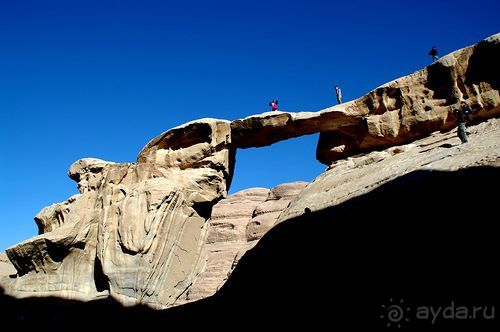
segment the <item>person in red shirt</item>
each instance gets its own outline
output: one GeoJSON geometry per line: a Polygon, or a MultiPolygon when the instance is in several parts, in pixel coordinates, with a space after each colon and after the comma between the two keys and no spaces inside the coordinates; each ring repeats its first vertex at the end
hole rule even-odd
{"type": "Polygon", "coordinates": [[[276,100],[271,100],[273,101],[269,102],[269,106],[271,106],[271,110],[273,111],[277,111],[278,109],[278,101],[276,100]]]}

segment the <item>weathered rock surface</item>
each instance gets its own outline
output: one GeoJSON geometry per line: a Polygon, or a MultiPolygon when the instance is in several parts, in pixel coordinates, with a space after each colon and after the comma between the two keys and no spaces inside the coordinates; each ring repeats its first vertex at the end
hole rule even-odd
{"type": "Polygon", "coordinates": [[[316,212],[362,194],[396,177],[418,169],[454,169],[478,165],[498,165],[499,120],[491,120],[471,128],[471,143],[459,145],[454,131],[455,119],[451,112],[465,99],[475,111],[470,118],[475,123],[500,115],[499,79],[500,33],[475,45],[453,52],[422,70],[379,87],[362,98],[317,112],[270,112],[235,121],[200,119],[169,130],[150,141],[139,154],[136,163],[114,163],[92,158],[81,159],[71,166],[68,175],[77,182],[80,193],[63,202],[46,207],[35,218],[40,234],[7,249],[6,253],[18,273],[16,278],[0,278],[6,293],[17,297],[38,296],[60,296],[66,298],[88,300],[111,296],[126,305],[142,303],[159,309],[208,296],[217,290],[231,272],[239,258],[273,225],[310,211],[316,212]],[[282,140],[321,131],[317,149],[317,159],[329,166],[337,160],[360,153],[366,153],[339,161],[302,191],[304,183],[288,184],[271,189],[254,189],[237,194],[212,207],[226,195],[233,175],[236,149],[269,145],[282,140]],[[295,202],[288,204],[301,191],[295,202]]]}
{"type": "MultiPolygon", "coordinates": [[[[279,328],[306,325],[313,330],[322,330],[326,325],[341,330],[355,326],[361,331],[388,327],[387,308],[393,302],[407,309],[408,319],[400,327],[431,326],[431,320],[417,322],[414,303],[446,303],[447,308],[457,307],[457,303],[498,303],[498,281],[500,277],[496,264],[498,253],[498,221],[497,196],[493,194],[500,184],[499,118],[467,128],[471,133],[469,143],[462,145],[454,132],[436,133],[426,138],[380,152],[358,155],[338,163],[307,186],[282,214],[281,221],[261,238],[255,246],[243,256],[224,285],[213,297],[162,313],[174,318],[183,317],[189,324],[194,316],[203,323],[218,315],[225,316],[224,326],[232,327],[248,320],[249,313],[253,313],[252,324],[279,328]],[[312,211],[304,214],[305,207],[310,207],[312,211]]],[[[471,323],[480,330],[495,329],[496,321],[492,318],[471,323]]],[[[450,324],[450,320],[442,320],[438,324],[450,324]]],[[[456,325],[463,325],[463,321],[455,320],[456,325]]]]}
{"type": "MultiPolygon", "coordinates": [[[[277,223],[283,222],[297,216],[303,215],[306,207],[313,212],[320,211],[366,193],[380,186],[385,183],[416,170],[439,170],[452,171],[475,166],[489,166],[500,167],[500,119],[490,119],[490,120],[468,128],[470,134],[470,142],[462,145],[456,133],[456,129],[446,133],[435,132],[430,136],[405,145],[396,146],[380,151],[376,151],[342,160],[335,163],[324,173],[319,176],[303,190],[281,215],[277,223]]],[[[429,188],[430,191],[437,188],[429,188]]]]}
{"type": "Polygon", "coordinates": [[[67,298],[89,300],[110,295],[125,305],[144,303],[154,307],[165,307],[173,304],[192,282],[195,276],[202,271],[206,260],[205,244],[208,218],[212,206],[226,194],[231,161],[229,121],[205,119],[170,130],[148,144],[139,155],[137,163],[117,164],[90,158],[79,160],[70,167],[69,176],[77,182],[80,193],[63,202],[45,208],[35,217],[41,234],[6,250],[7,254],[17,271],[19,277],[5,281],[7,293],[20,297],[27,296],[59,296],[67,298]],[[186,130],[191,135],[182,136],[183,142],[190,139],[197,144],[187,147],[169,139],[184,134],[186,130]],[[193,127],[203,128],[202,133],[185,129],[193,127]]]}
{"type": "Polygon", "coordinates": [[[162,167],[171,168],[173,167],[181,169],[202,168],[210,168],[222,172],[226,181],[230,182],[234,168],[235,156],[235,149],[231,144],[231,139],[230,122],[225,120],[207,119],[200,119],[169,130],[150,141],[140,152],[137,159],[139,163],[153,163],[162,167]]]}
{"type": "Polygon", "coordinates": [[[273,111],[231,122],[233,144],[240,148],[266,146],[285,139],[321,132],[317,150],[317,159],[327,165],[339,159],[364,151],[383,148],[406,143],[425,136],[437,130],[446,131],[456,126],[453,110],[458,108],[461,100],[465,100],[475,111],[472,117],[472,121],[494,117],[500,114],[500,98],[499,94],[500,80],[500,34],[496,34],[475,45],[458,50],[443,57],[431,65],[410,75],[395,80],[379,87],[359,99],[316,112],[301,112],[297,113],[273,111]]]}
{"type": "Polygon", "coordinates": [[[446,131],[456,127],[456,121],[452,110],[459,108],[460,100],[465,100],[475,111],[471,117],[472,121],[494,117],[500,114],[500,72],[498,63],[500,58],[500,34],[497,34],[477,44],[448,54],[424,69],[381,86],[363,97],[356,100],[347,107],[362,116],[363,125],[353,126],[344,126],[335,131],[321,133],[317,151],[317,159],[326,164],[358,152],[407,143],[417,138],[423,137],[437,130],[446,131]]]}
{"type": "MultiPolygon", "coordinates": [[[[386,307],[396,299],[403,299],[408,311],[409,321],[404,321],[402,326],[432,325],[431,318],[415,320],[415,303],[441,303],[447,307],[473,308],[469,303],[480,303],[491,308],[498,302],[497,233],[497,196],[492,194],[500,183],[500,167],[471,167],[472,166],[498,166],[499,119],[469,127],[471,142],[463,145],[453,133],[436,133],[411,145],[397,147],[397,152],[388,148],[386,156],[380,153],[359,155],[338,163],[324,176],[320,176],[313,184],[319,191],[313,196],[312,185],[308,185],[298,199],[290,205],[290,212],[310,206],[315,210],[274,226],[255,246],[242,257],[224,285],[214,296],[186,305],[159,311],[131,308],[119,308],[113,300],[74,304],[50,298],[35,301],[2,297],[4,321],[20,324],[19,318],[29,313],[22,325],[40,329],[40,321],[56,321],[61,326],[70,326],[83,317],[91,317],[96,321],[109,323],[111,328],[121,330],[136,329],[138,320],[152,325],[204,328],[217,317],[223,323],[216,323],[219,330],[232,330],[252,314],[252,324],[291,328],[305,324],[315,330],[330,326],[343,330],[347,326],[367,330],[377,326],[387,329],[388,321],[386,307]],[[406,167],[411,172],[387,182],[371,173],[394,170],[400,175],[406,167]],[[355,182],[351,190],[362,189],[361,193],[350,193],[349,184],[341,182],[365,176],[367,181],[366,190],[355,182]],[[322,207],[319,211],[311,203],[319,199],[322,207]],[[341,181],[335,181],[335,166],[339,172],[341,181]],[[426,164],[422,160],[431,155],[426,164]],[[344,199],[347,192],[352,199],[344,199]]],[[[492,308],[490,314],[470,323],[478,330],[497,330],[492,308]]],[[[448,326],[463,325],[463,320],[448,320],[438,322],[448,326]]],[[[53,329],[53,325],[41,325],[53,329]]]]}
{"type": "Polygon", "coordinates": [[[212,212],[212,217],[208,226],[208,234],[206,242],[207,262],[204,271],[198,275],[192,285],[175,304],[181,304],[208,297],[212,295],[222,286],[236,266],[240,258],[274,225],[280,214],[290,203],[306,186],[307,182],[294,182],[280,185],[271,189],[255,188],[244,190],[229,196],[215,205],[212,212]]]}
{"type": "Polygon", "coordinates": [[[263,236],[274,224],[284,209],[287,208],[291,201],[306,187],[307,183],[305,182],[295,182],[293,183],[288,183],[280,185],[271,189],[268,198],[254,210],[252,217],[246,228],[246,237],[247,241],[257,240],[263,236]]]}
{"type": "Polygon", "coordinates": [[[8,258],[5,253],[0,253],[0,277],[3,277],[11,275],[16,273],[16,271],[13,265],[11,264],[9,259],[8,258]]]}

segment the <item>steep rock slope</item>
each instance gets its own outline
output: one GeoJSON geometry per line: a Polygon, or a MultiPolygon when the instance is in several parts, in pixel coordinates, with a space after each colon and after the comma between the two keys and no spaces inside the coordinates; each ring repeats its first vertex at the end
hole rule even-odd
{"type": "Polygon", "coordinates": [[[385,183],[411,172],[418,170],[426,171],[440,170],[451,171],[476,166],[485,166],[500,167],[500,119],[492,119],[467,129],[471,134],[471,142],[462,145],[455,130],[445,133],[436,132],[428,137],[407,144],[348,158],[334,163],[329,169],[314,180],[281,215],[277,223],[282,222],[303,214],[306,207],[312,211],[318,211],[328,207],[337,205],[352,198],[366,193],[385,183]]]}

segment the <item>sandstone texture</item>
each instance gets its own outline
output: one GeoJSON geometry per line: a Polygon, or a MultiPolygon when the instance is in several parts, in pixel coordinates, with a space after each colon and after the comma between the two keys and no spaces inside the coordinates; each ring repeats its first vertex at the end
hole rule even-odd
{"type": "MultiPolygon", "coordinates": [[[[470,134],[470,142],[463,144],[457,136],[456,129],[446,133],[435,132],[428,137],[406,144],[347,158],[331,165],[330,169],[319,176],[303,190],[281,215],[277,223],[283,222],[297,216],[303,215],[306,207],[313,212],[337,205],[355,197],[362,195],[390,181],[416,170],[423,170],[431,172],[434,170],[453,171],[476,166],[487,166],[500,167],[500,119],[491,119],[477,125],[468,127],[470,134]]],[[[387,201],[387,206],[379,213],[390,213],[389,208],[391,203],[387,201]]],[[[475,195],[486,195],[489,193],[471,193],[475,195]]],[[[431,192],[440,188],[429,188],[431,192]]]]}
{"type": "Polygon", "coordinates": [[[255,188],[244,190],[229,196],[215,205],[212,212],[212,216],[208,228],[208,234],[206,242],[207,262],[204,271],[198,275],[192,285],[176,304],[181,304],[204,298],[214,294],[226,281],[242,256],[255,245],[257,241],[273,226],[281,213],[290,203],[306,186],[307,182],[294,182],[280,185],[271,189],[255,188]]]}
{"type": "Polygon", "coordinates": [[[475,111],[472,117],[472,122],[494,117],[500,114],[500,98],[499,94],[500,80],[500,34],[496,34],[475,45],[458,50],[443,57],[434,63],[421,70],[383,85],[377,88],[361,98],[316,112],[300,112],[296,113],[275,111],[253,116],[240,120],[236,120],[231,123],[233,145],[240,148],[266,146],[285,139],[321,132],[316,153],[318,160],[327,165],[337,160],[365,151],[403,144],[428,135],[437,130],[448,131],[456,126],[453,110],[459,107],[460,101],[465,100],[475,111]]]}
{"type": "Polygon", "coordinates": [[[7,293],[17,297],[34,296],[57,296],[74,299],[87,300],[111,296],[126,305],[142,303],[159,308],[172,305],[203,269],[206,261],[205,243],[211,207],[226,194],[230,163],[230,129],[228,121],[205,119],[170,130],[148,144],[139,155],[137,163],[119,164],[88,158],[77,161],[69,169],[69,176],[77,182],[80,193],[63,202],[44,208],[35,218],[41,234],[7,249],[6,253],[17,270],[18,278],[2,280],[7,293]],[[187,147],[169,140],[178,135],[195,145],[187,147]],[[191,131],[193,127],[203,129],[191,131]]]}
{"type": "Polygon", "coordinates": [[[5,253],[0,253],[0,277],[3,277],[11,275],[16,274],[16,270],[12,264],[11,264],[9,259],[8,258],[5,253]]]}
{"type": "Polygon", "coordinates": [[[16,276],[0,275],[0,284],[7,295],[18,297],[54,296],[85,301],[110,297],[125,305],[143,304],[155,308],[164,308],[200,299],[216,292],[232,272],[240,257],[274,225],[298,216],[331,207],[367,192],[390,180],[415,170],[454,170],[480,165],[499,166],[500,116],[499,78],[500,34],[496,34],[477,44],[452,53],[419,71],[381,86],[359,99],[316,112],[270,112],[237,120],[199,119],[169,130],[152,139],[140,152],[135,163],[115,163],[93,158],[84,158],[72,164],[67,174],[77,183],[79,193],[62,202],[45,207],[35,218],[40,234],[7,249],[6,254],[16,271],[16,276]],[[272,189],[256,188],[243,191],[224,199],[232,180],[237,149],[270,145],[280,140],[321,132],[317,148],[317,159],[330,167],[311,184],[301,182],[281,185],[272,189]],[[453,113],[462,99],[468,102],[472,109],[469,144],[461,144],[456,135],[456,120],[453,113]]]}

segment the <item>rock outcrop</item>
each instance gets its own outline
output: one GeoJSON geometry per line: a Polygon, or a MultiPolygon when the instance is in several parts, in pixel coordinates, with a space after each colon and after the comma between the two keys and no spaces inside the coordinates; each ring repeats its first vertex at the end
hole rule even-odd
{"type": "Polygon", "coordinates": [[[3,277],[16,274],[16,270],[9,260],[5,253],[0,253],[0,278],[3,277]]]}
{"type": "MultiPolygon", "coordinates": [[[[500,167],[500,119],[492,119],[468,128],[471,135],[470,143],[462,144],[457,136],[456,129],[446,133],[435,132],[427,137],[408,144],[392,147],[380,151],[376,151],[338,161],[305,188],[282,214],[276,223],[281,223],[299,216],[303,215],[306,208],[312,212],[321,211],[329,207],[336,206],[353,198],[367,193],[388,182],[415,171],[452,171],[479,166],[485,166],[500,167]]],[[[430,192],[440,188],[429,188],[430,192]]],[[[461,193],[457,193],[457,200],[461,197],[461,193]]],[[[481,195],[484,193],[470,193],[476,195],[481,195]]],[[[388,209],[383,213],[391,213],[388,209]]]]}
{"type": "MultiPolygon", "coordinates": [[[[320,330],[327,326],[340,330],[354,327],[364,330],[376,329],[399,328],[388,316],[390,304],[400,305],[407,320],[401,320],[401,327],[424,328],[433,324],[431,319],[423,320],[416,313],[421,304],[440,304],[449,312],[460,306],[470,309],[476,302],[493,309],[498,301],[497,236],[498,220],[496,189],[500,184],[500,119],[492,119],[467,129],[471,132],[469,143],[462,145],[455,132],[435,133],[413,143],[353,157],[339,162],[308,185],[281,215],[279,223],[263,236],[254,247],[243,256],[225,284],[213,297],[163,313],[161,317],[182,318],[189,323],[192,316],[204,322],[214,316],[223,317],[225,326],[232,327],[246,320],[252,313],[252,324],[281,329],[304,325],[313,330],[320,330]],[[307,207],[311,212],[303,213],[307,207]]],[[[490,318],[467,321],[479,330],[495,329],[497,323],[491,314],[490,318]]],[[[435,326],[463,326],[465,319],[445,319],[441,319],[435,326]]]]}
{"type": "MultiPolygon", "coordinates": [[[[53,330],[53,322],[66,327],[86,316],[118,330],[136,330],[138,321],[157,326],[203,329],[209,323],[221,330],[232,330],[251,316],[251,324],[281,329],[305,325],[314,330],[330,326],[342,330],[347,326],[367,330],[377,327],[386,328],[390,322],[388,306],[392,303],[401,304],[408,320],[401,321],[401,327],[463,326],[465,315],[452,319],[453,308],[470,312],[487,307],[487,313],[465,322],[478,330],[497,330],[493,310],[498,302],[497,233],[497,197],[493,194],[500,184],[499,143],[500,119],[493,119],[470,128],[470,143],[461,144],[454,132],[443,133],[435,132],[431,136],[400,147],[353,157],[337,163],[325,174],[307,186],[282,214],[281,222],[266,233],[238,262],[228,279],[215,295],[196,302],[159,311],[145,308],[122,308],[112,299],[89,302],[61,301],[54,298],[32,299],[15,299],[8,296],[0,297],[3,321],[35,329],[53,330]],[[418,316],[417,308],[430,308],[445,308],[450,316],[438,316],[434,325],[434,315],[418,316]],[[392,169],[398,174],[386,180],[392,169]],[[308,206],[312,212],[301,213],[308,206]],[[341,179],[335,179],[337,170],[341,179]]],[[[262,204],[267,189],[248,190],[245,198],[253,207],[262,204]]],[[[234,212],[220,212],[215,206],[213,215],[238,216],[237,209],[245,209],[247,217],[252,209],[235,203],[234,212]]],[[[88,325],[81,324],[81,329],[88,329],[88,325]]]]}
{"type": "Polygon", "coordinates": [[[461,100],[465,100],[475,111],[471,118],[472,121],[479,121],[500,115],[500,98],[499,94],[500,80],[500,34],[496,34],[475,45],[458,50],[443,57],[434,63],[421,70],[383,85],[377,88],[359,99],[316,112],[270,112],[233,121],[231,125],[233,144],[239,148],[266,146],[285,139],[321,132],[316,153],[318,160],[327,165],[337,160],[365,151],[408,143],[438,130],[447,131],[456,126],[453,110],[458,108],[461,100]]]}
{"type": "Polygon", "coordinates": [[[135,163],[116,163],[90,158],[82,159],[71,165],[68,175],[77,182],[79,193],[62,202],[44,208],[35,218],[40,234],[5,251],[17,272],[17,278],[1,278],[6,293],[17,297],[52,296],[85,300],[112,297],[124,305],[143,304],[156,308],[163,308],[195,300],[213,294],[224,282],[241,256],[274,225],[308,213],[315,213],[367,192],[396,177],[418,169],[453,169],[478,165],[498,165],[499,120],[486,121],[472,129],[471,143],[460,146],[453,130],[455,120],[452,111],[464,99],[475,109],[470,119],[475,123],[500,115],[499,77],[500,33],[475,45],[452,53],[422,70],[384,85],[356,100],[317,112],[271,112],[234,121],[202,119],[171,129],[151,140],[140,152],[135,163]],[[252,189],[235,195],[213,206],[226,196],[232,179],[237,148],[266,146],[287,138],[321,132],[316,157],[331,168],[304,189],[305,183],[288,184],[271,189],[252,189]],[[362,151],[364,155],[346,158],[362,151]]]}
{"type": "Polygon", "coordinates": [[[207,262],[204,271],[198,275],[193,283],[175,304],[181,304],[205,298],[214,294],[226,281],[242,256],[257,243],[260,238],[273,226],[281,213],[290,203],[306,186],[307,182],[295,182],[280,185],[271,189],[255,188],[244,190],[229,196],[218,203],[214,206],[211,219],[208,228],[208,235],[206,240],[207,262]]]}
{"type": "Polygon", "coordinates": [[[207,231],[207,222],[212,206],[227,193],[227,184],[230,180],[231,158],[229,121],[205,119],[170,130],[149,143],[140,154],[137,163],[119,164],[88,158],[77,161],[70,167],[69,176],[77,182],[80,193],[63,202],[45,208],[35,217],[41,234],[6,250],[7,254],[17,270],[18,277],[7,281],[6,291],[16,296],[58,296],[75,299],[89,300],[111,295],[125,305],[143,303],[155,307],[165,307],[173,304],[204,268],[206,257],[205,243],[207,231]],[[176,139],[180,135],[180,144],[176,139]]]}

